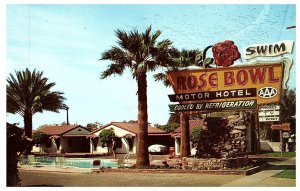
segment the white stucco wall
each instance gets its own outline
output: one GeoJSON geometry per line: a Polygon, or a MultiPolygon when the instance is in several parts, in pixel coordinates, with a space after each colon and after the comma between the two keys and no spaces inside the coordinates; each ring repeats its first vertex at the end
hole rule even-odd
{"type": "MultiPolygon", "coordinates": [[[[118,153],[127,153],[128,151],[129,146],[123,137],[122,139],[121,137],[122,137],[127,134],[130,134],[134,136],[136,135],[132,133],[122,129],[118,127],[113,125],[110,125],[105,128],[104,129],[113,129],[116,137],[120,137],[121,139],[122,143],[122,147],[121,148],[117,148],[116,151],[118,153]]],[[[107,147],[102,147],[102,142],[99,141],[97,145],[97,150],[93,151],[96,153],[107,153],[107,147]]],[[[133,153],[136,153],[136,138],[134,139],[133,148],[133,153]]],[[[95,136],[99,136],[99,134],[100,134],[103,129],[102,128],[102,130],[99,131],[93,134],[97,135],[95,136]]]]}
{"type": "Polygon", "coordinates": [[[32,149],[32,152],[41,153],[54,153],[56,152],[56,148],[54,144],[51,142],[51,147],[47,148],[46,149],[46,145],[43,144],[38,146],[34,145],[32,149]]]}
{"type": "Polygon", "coordinates": [[[42,151],[42,148],[39,146],[34,145],[32,148],[32,152],[33,152],[37,153],[42,151]]]}
{"type": "MultiPolygon", "coordinates": [[[[175,143],[175,155],[180,155],[180,142],[179,138],[175,138],[177,139],[174,139],[175,143]]],[[[192,147],[192,143],[190,141],[190,145],[191,151],[190,151],[192,156],[194,156],[195,155],[197,150],[196,151],[196,147],[192,147]]]]}

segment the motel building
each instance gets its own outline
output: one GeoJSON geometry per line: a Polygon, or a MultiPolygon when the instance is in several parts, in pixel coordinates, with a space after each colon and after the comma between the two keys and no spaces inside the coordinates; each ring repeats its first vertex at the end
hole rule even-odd
{"type": "MultiPolygon", "coordinates": [[[[173,133],[171,133],[171,135],[174,139],[175,149],[175,155],[179,156],[180,154],[180,143],[181,131],[181,127],[177,127],[179,128],[175,129],[173,133]]],[[[202,127],[204,119],[196,119],[194,120],[189,120],[189,132],[191,133],[194,128],[202,127]]],[[[191,143],[190,142],[191,154],[191,155],[195,155],[196,153],[196,147],[191,143]]]]}
{"type": "MultiPolygon", "coordinates": [[[[125,154],[130,152],[132,154],[136,154],[137,150],[137,143],[138,125],[137,123],[117,122],[113,122],[92,132],[80,125],[63,125],[45,126],[38,130],[50,136],[49,141],[45,144],[39,145],[35,145],[32,151],[39,153],[74,153],[107,154],[109,148],[99,140],[99,135],[103,129],[113,129],[115,134],[116,138],[115,138],[117,145],[116,153],[121,153],[125,154]]],[[[169,133],[149,125],[148,127],[149,145],[158,144],[164,145],[168,147],[174,147],[174,140],[169,133]]]]}
{"type": "MultiPolygon", "coordinates": [[[[49,136],[49,141],[44,144],[34,146],[31,152],[38,153],[46,153],[50,154],[65,153],[78,153],[101,154],[105,154],[111,149],[106,147],[99,139],[99,135],[103,129],[113,129],[116,136],[117,147],[116,152],[120,154],[136,154],[137,150],[137,143],[138,123],[113,122],[92,132],[80,125],[59,125],[45,126],[39,130],[49,136]]],[[[164,131],[149,125],[148,127],[149,145],[158,144],[175,148],[175,155],[180,156],[180,147],[181,127],[178,127],[173,133],[167,133],[164,131]]],[[[260,151],[280,151],[280,143],[279,134],[275,129],[269,137],[269,140],[260,140],[260,151]]],[[[204,119],[196,119],[194,120],[189,120],[190,133],[194,127],[202,127],[204,119]]],[[[191,144],[191,155],[196,155],[196,147],[191,144]]]]}

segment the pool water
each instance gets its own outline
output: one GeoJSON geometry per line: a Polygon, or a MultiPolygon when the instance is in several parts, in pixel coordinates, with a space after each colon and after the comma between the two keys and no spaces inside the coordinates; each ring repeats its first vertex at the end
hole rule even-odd
{"type": "MultiPolygon", "coordinates": [[[[83,168],[94,168],[96,167],[92,165],[93,160],[95,160],[95,159],[91,159],[73,158],[53,157],[36,157],[36,161],[42,163],[42,165],[51,166],[65,166],[83,168]]],[[[115,168],[119,167],[119,166],[116,161],[115,161],[111,159],[96,159],[102,161],[101,162],[101,167],[106,168],[115,168]]],[[[20,163],[24,165],[24,164],[28,164],[28,160],[27,159],[24,159],[20,160],[20,163]]]]}
{"type": "MultiPolygon", "coordinates": [[[[93,163],[93,160],[81,159],[68,159],[66,162],[65,166],[69,166],[83,168],[93,168],[92,161],[93,163]]],[[[118,166],[117,162],[115,161],[113,161],[109,159],[104,159],[100,160],[101,162],[101,166],[105,168],[117,168],[118,166]]]]}

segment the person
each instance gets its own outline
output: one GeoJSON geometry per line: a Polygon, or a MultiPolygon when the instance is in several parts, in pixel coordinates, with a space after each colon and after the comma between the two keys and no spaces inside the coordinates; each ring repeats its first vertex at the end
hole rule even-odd
{"type": "Polygon", "coordinates": [[[112,150],[114,158],[115,160],[116,158],[116,142],[114,138],[112,140],[112,150]]]}

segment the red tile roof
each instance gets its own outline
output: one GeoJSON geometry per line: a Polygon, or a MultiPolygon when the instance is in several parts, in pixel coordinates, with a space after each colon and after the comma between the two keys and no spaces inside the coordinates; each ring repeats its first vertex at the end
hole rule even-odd
{"type": "MultiPolygon", "coordinates": [[[[195,120],[189,120],[189,126],[190,130],[196,127],[202,126],[203,124],[204,119],[199,119],[195,120]]],[[[181,127],[178,127],[175,131],[174,129],[174,133],[181,133],[181,127]]]]}
{"type": "Polygon", "coordinates": [[[61,135],[75,128],[81,126],[79,125],[62,125],[60,126],[43,126],[39,131],[43,132],[49,135],[61,135]]]}
{"type": "MultiPolygon", "coordinates": [[[[95,133],[108,126],[113,125],[130,132],[136,134],[139,132],[138,129],[138,123],[134,123],[120,122],[113,122],[100,128],[90,133],[95,133]]],[[[169,135],[166,132],[160,129],[154,127],[150,125],[148,125],[148,134],[151,135],[169,135]]]]}

